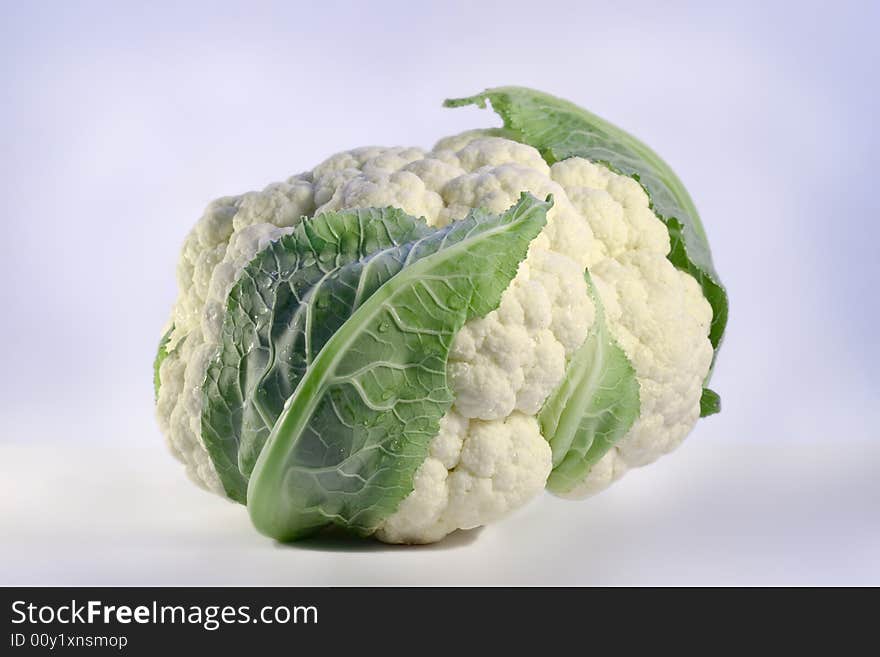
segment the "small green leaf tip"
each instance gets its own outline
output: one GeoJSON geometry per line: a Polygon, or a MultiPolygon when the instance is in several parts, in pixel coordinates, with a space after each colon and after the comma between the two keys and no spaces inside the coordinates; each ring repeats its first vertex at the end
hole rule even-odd
{"type": "Polygon", "coordinates": [[[154,376],[153,380],[154,384],[154,401],[158,401],[159,393],[161,385],[160,374],[160,368],[168,353],[166,349],[167,344],[174,329],[173,325],[163,336],[160,340],[155,358],[154,359],[154,376]]]}
{"type": "Polygon", "coordinates": [[[704,388],[702,394],[700,401],[700,416],[701,418],[716,414],[721,411],[721,400],[719,394],[708,388],[704,388]]]}

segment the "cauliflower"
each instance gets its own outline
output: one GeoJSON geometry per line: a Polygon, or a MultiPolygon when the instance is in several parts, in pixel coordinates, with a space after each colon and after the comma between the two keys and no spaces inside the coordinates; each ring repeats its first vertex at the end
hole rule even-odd
{"type": "Polygon", "coordinates": [[[726,305],[712,306],[721,285],[699,250],[702,227],[679,216],[663,216],[652,177],[667,171],[650,158],[640,164],[641,185],[626,168],[633,144],[615,133],[604,139],[624,154],[623,166],[594,155],[596,136],[579,151],[555,153],[586,122],[594,133],[611,128],[580,109],[530,90],[502,89],[450,104],[491,101],[505,119],[505,130],[477,130],[440,140],[433,149],[364,147],[337,154],[310,170],[262,190],[212,202],[185,241],[178,268],[179,296],[157,360],[157,416],[171,449],[198,485],[248,504],[257,529],[282,540],[295,539],[333,523],[393,543],[432,543],[454,531],[492,523],[525,504],[545,487],[564,497],[579,498],[603,489],[630,468],[646,464],[678,446],[701,415],[716,410],[714,393],[704,390],[726,316],[726,305]]]}

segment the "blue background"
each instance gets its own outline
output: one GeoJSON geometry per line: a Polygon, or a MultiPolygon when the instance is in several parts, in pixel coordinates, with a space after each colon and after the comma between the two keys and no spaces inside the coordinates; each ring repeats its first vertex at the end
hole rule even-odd
{"type": "Polygon", "coordinates": [[[880,466],[877,321],[878,247],[878,2],[744,2],[712,7],[708,3],[474,2],[104,3],[0,2],[0,183],[3,193],[0,253],[4,377],[0,385],[0,583],[360,583],[880,583],[880,466]],[[253,189],[311,167],[336,151],[367,144],[429,146],[442,136],[499,122],[489,111],[440,109],[441,99],[504,84],[532,86],[571,99],[637,134],[667,159],[687,185],[707,225],[716,263],[731,297],[731,321],[712,385],[723,398],[724,413],[701,423],[677,453],[629,476],[601,497],[577,504],[544,498],[500,526],[454,539],[445,548],[369,555],[350,550],[278,549],[250,531],[244,512],[191,488],[166,452],[153,417],[150,361],[176,293],[174,269],[182,239],[209,199],[253,189]]]}

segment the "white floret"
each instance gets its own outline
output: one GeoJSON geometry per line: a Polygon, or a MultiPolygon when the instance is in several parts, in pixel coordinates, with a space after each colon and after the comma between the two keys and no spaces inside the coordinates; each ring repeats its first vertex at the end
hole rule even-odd
{"type": "Polygon", "coordinates": [[[376,534],[383,541],[398,543],[428,543],[436,541],[459,528],[468,529],[486,524],[502,517],[531,499],[544,485],[551,469],[549,444],[542,438],[536,418],[515,412],[501,422],[469,420],[453,411],[442,419],[440,433],[432,440],[429,455],[416,473],[413,492],[402,502],[397,512],[388,518],[376,534]]]}

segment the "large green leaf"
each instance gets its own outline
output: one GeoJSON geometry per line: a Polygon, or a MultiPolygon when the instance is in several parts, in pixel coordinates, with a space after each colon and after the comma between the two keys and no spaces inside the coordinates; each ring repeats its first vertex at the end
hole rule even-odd
{"type": "Polygon", "coordinates": [[[727,295],[714,268],[706,234],[694,205],[684,186],[669,166],[647,146],[631,135],[591,113],[571,103],[531,89],[516,87],[502,87],[488,90],[471,97],[446,100],[445,106],[456,107],[474,104],[485,108],[487,100],[503,119],[505,129],[517,140],[536,147],[549,164],[576,156],[600,163],[615,171],[632,177],[641,183],[649,195],[654,211],[667,227],[671,240],[669,259],[677,268],[689,273],[697,280],[713,310],[713,317],[709,336],[716,354],[724,333],[728,315],[727,295]]]}
{"type": "Polygon", "coordinates": [[[563,381],[546,401],[538,416],[543,435],[551,445],[553,469],[547,481],[547,488],[555,493],[564,494],[583,481],[592,467],[631,427],[640,414],[639,385],[635,371],[624,352],[614,340],[607,327],[603,305],[589,274],[584,274],[596,313],[595,320],[583,343],[569,361],[563,381]]]}
{"type": "Polygon", "coordinates": [[[220,353],[209,368],[204,437],[225,486],[240,498],[243,483],[251,517],[258,530],[280,540],[293,540],[332,523],[368,535],[412,491],[412,478],[453,399],[446,380],[446,360],[454,335],[468,319],[495,309],[534,237],[542,230],[550,204],[524,194],[518,204],[499,217],[476,209],[466,219],[437,230],[394,209],[338,212],[305,220],[296,230],[262,252],[249,264],[230,294],[220,353]]]}
{"type": "Polygon", "coordinates": [[[432,233],[425,222],[398,210],[366,208],[321,215],[299,224],[293,233],[269,245],[244,270],[230,292],[222,332],[222,347],[207,368],[201,426],[203,439],[229,498],[246,503],[248,480],[259,455],[283,407],[319,351],[350,314],[351,290],[339,285],[348,279],[340,277],[340,270],[350,266],[347,274],[363,272],[369,258],[373,258],[366,272],[375,272],[378,265],[393,267],[380,275],[391,275],[400,264],[400,259],[375,259],[378,254],[390,252],[432,233]]]}

